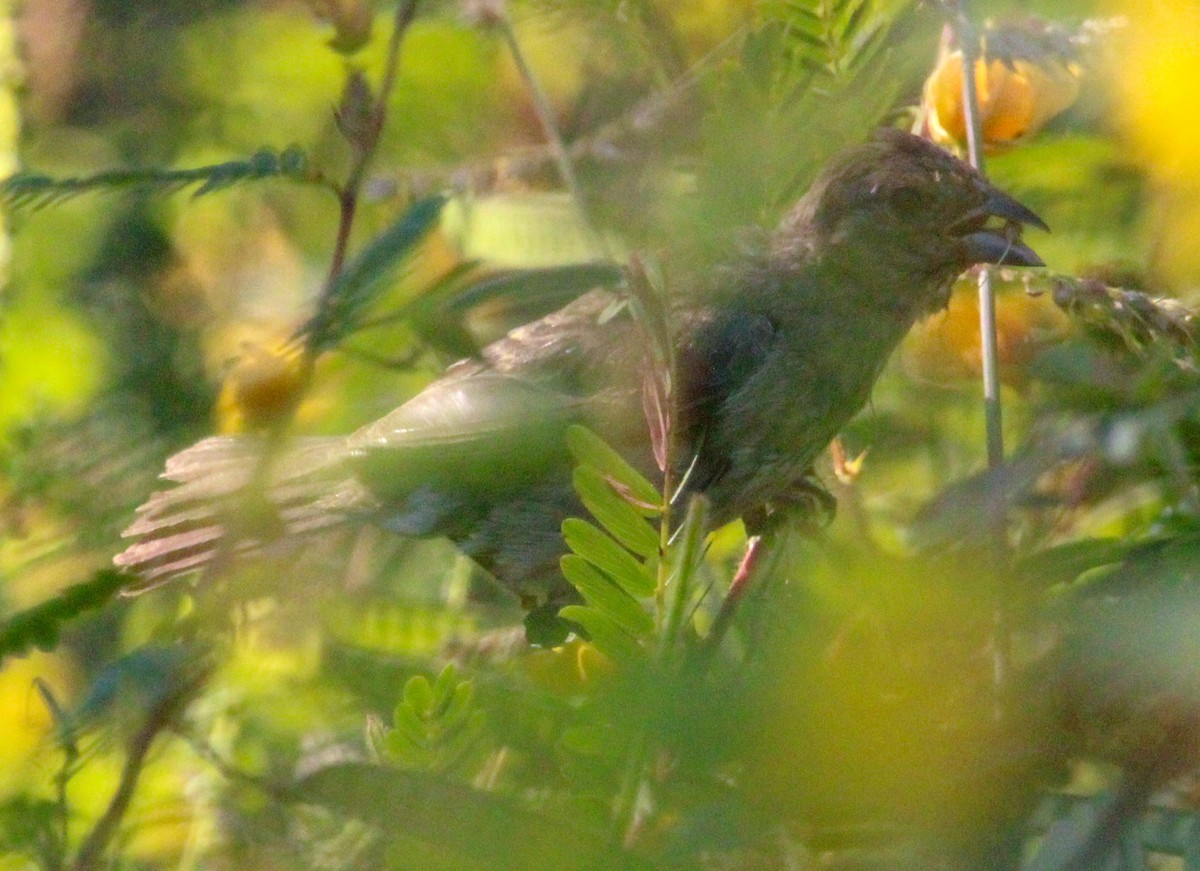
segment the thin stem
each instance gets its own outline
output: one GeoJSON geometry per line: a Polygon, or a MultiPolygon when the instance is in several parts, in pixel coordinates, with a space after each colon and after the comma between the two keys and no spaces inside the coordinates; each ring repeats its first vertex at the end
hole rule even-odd
{"type": "MultiPolygon", "coordinates": [[[[385,122],[388,102],[396,81],[403,38],[415,17],[418,0],[402,0],[397,7],[379,88],[368,109],[361,125],[350,138],[354,158],[345,182],[332,185],[339,200],[339,221],[329,267],[312,321],[319,324],[327,323],[339,280],[344,270],[362,186],[378,145],[385,122]]],[[[263,447],[244,493],[266,495],[269,489],[274,462],[284,444],[291,422],[291,415],[282,415],[265,433],[263,447]]],[[[309,389],[320,348],[317,330],[308,336],[300,362],[299,393],[303,395],[309,389]]],[[[221,564],[235,543],[232,536],[224,536],[218,545],[215,558],[207,564],[206,572],[221,564]]],[[[347,86],[352,85],[358,73],[352,73],[347,86]]]]}
{"type": "Polygon", "coordinates": [[[417,7],[417,0],[404,0],[397,8],[380,85],[377,106],[381,121],[385,114],[387,101],[395,85],[399,64],[400,48],[405,34],[414,20],[417,7]]]}
{"type": "Polygon", "coordinates": [[[573,202],[579,219],[597,256],[607,258],[608,252],[603,239],[587,217],[582,189],[572,163],[570,155],[556,120],[554,110],[546,93],[522,52],[509,19],[505,17],[498,22],[498,28],[529,94],[540,125],[549,145],[560,176],[573,202]]]}
{"type": "Polygon", "coordinates": [[[666,612],[666,589],[669,579],[669,565],[668,554],[670,545],[672,525],[672,516],[670,495],[673,486],[670,462],[663,474],[663,493],[664,497],[660,516],[657,579],[655,593],[655,616],[656,632],[662,633],[669,622],[666,612]]]}
{"type": "Polygon", "coordinates": [[[114,835],[129,806],[151,745],[164,724],[151,719],[142,728],[132,742],[118,786],[105,812],[87,837],[72,867],[76,871],[88,871],[98,866],[101,855],[114,835]]]}
{"type": "MultiPolygon", "coordinates": [[[[998,358],[995,299],[990,270],[984,266],[979,275],[979,295],[982,371],[988,468],[995,469],[1003,464],[1004,456],[998,358]]],[[[993,683],[995,690],[997,720],[1004,717],[1004,698],[1011,670],[1011,620],[1002,566],[1007,549],[1005,530],[1006,520],[1002,507],[990,508],[989,522],[995,562],[992,645],[993,649],[993,683]]],[[[981,173],[985,171],[975,72],[980,56],[980,38],[969,17],[966,0],[958,0],[955,26],[957,39],[962,53],[963,107],[970,163],[981,173]]]]}
{"type": "MultiPolygon", "coordinates": [[[[674,383],[675,361],[663,289],[648,274],[644,263],[636,255],[630,258],[629,273],[632,307],[636,321],[643,330],[649,351],[646,355],[643,379],[643,404],[651,440],[657,443],[655,452],[662,474],[658,556],[656,576],[654,619],[655,633],[660,638],[659,662],[665,661],[667,652],[665,635],[671,624],[666,605],[666,592],[670,571],[668,556],[672,533],[672,497],[675,489],[672,387],[674,383]]],[[[614,803],[614,820],[624,842],[627,846],[635,840],[640,823],[639,807],[652,748],[649,732],[644,725],[638,729],[628,756],[620,789],[614,803]]]]}
{"type": "Polygon", "coordinates": [[[678,32],[668,15],[664,15],[655,0],[640,0],[636,4],[637,11],[645,28],[658,51],[658,56],[665,68],[665,72],[669,80],[673,80],[684,74],[687,69],[687,60],[686,53],[678,32]]]}
{"type": "Polygon", "coordinates": [[[673,590],[665,627],[662,633],[660,647],[660,660],[665,667],[669,666],[679,645],[679,635],[687,616],[687,608],[691,594],[691,580],[705,549],[703,541],[708,528],[708,503],[704,496],[695,495],[690,498],[686,516],[680,529],[672,558],[675,573],[673,590]]]}
{"type": "Polygon", "coordinates": [[[90,871],[100,866],[103,853],[117,833],[120,824],[128,810],[150,749],[157,735],[168,728],[208,674],[202,671],[167,692],[149,712],[144,723],[132,739],[118,785],[104,813],[86,837],[72,866],[72,871],[90,871]]]}
{"type": "Polygon", "coordinates": [[[649,754],[649,737],[645,728],[639,728],[633,739],[633,745],[628,758],[620,789],[614,805],[614,818],[624,846],[631,846],[636,839],[640,816],[638,812],[649,754]]]}
{"type": "MultiPolygon", "coordinates": [[[[356,143],[354,159],[347,178],[338,193],[340,206],[339,223],[329,269],[317,307],[316,321],[321,323],[333,301],[333,292],[344,269],[361,190],[368,168],[376,153],[379,140],[385,123],[388,102],[397,78],[402,41],[416,14],[417,0],[404,0],[397,7],[379,88],[369,113],[362,140],[356,143]]],[[[311,347],[305,357],[305,381],[310,376],[316,352],[311,347]]]]}
{"type": "MultiPolygon", "coordinates": [[[[982,362],[988,461],[989,468],[997,468],[1003,461],[1004,456],[998,363],[998,351],[995,318],[995,298],[992,286],[990,270],[985,267],[980,271],[979,288],[982,362]]],[[[962,52],[964,117],[967,135],[969,162],[982,174],[985,169],[975,72],[980,56],[978,35],[970,24],[964,2],[959,5],[960,15],[957,36],[962,52]]]]}
{"type": "Polygon", "coordinates": [[[241,770],[224,760],[220,755],[206,740],[186,729],[176,729],[176,734],[188,743],[194,752],[230,782],[247,786],[280,803],[284,804],[291,800],[286,788],[260,777],[241,770]]]}

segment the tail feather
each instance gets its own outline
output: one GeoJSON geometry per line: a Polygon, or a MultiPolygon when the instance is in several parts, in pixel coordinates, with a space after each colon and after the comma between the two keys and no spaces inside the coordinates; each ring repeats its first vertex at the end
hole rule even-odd
{"type": "Polygon", "coordinates": [[[114,558],[114,565],[138,576],[125,590],[129,594],[145,591],[188,573],[212,567],[217,560],[258,550],[276,540],[308,537],[345,520],[347,514],[369,505],[370,495],[340,468],[342,439],[310,439],[269,460],[265,477],[262,472],[262,443],[247,439],[222,437],[207,439],[168,459],[162,478],[177,485],[154,493],[137,511],[137,517],[122,535],[136,540],[114,558]],[[259,486],[260,475],[267,481],[259,486]]]}
{"type": "Polygon", "coordinates": [[[207,480],[216,483],[231,471],[235,477],[247,478],[252,470],[245,461],[255,445],[261,449],[261,443],[256,440],[237,437],[210,437],[168,458],[160,477],[179,483],[185,483],[197,480],[207,480]]]}
{"type": "Polygon", "coordinates": [[[114,558],[114,564],[135,574],[137,579],[125,586],[123,592],[127,594],[140,593],[154,588],[192,571],[203,568],[211,563],[218,554],[224,531],[220,526],[210,526],[202,529],[136,543],[114,558]]]}
{"type": "Polygon", "coordinates": [[[174,528],[190,526],[198,522],[211,522],[216,516],[216,509],[210,504],[204,503],[179,510],[172,510],[174,506],[172,500],[160,498],[162,494],[156,493],[149,501],[138,509],[138,515],[130,526],[123,531],[123,537],[142,537],[174,528]]]}

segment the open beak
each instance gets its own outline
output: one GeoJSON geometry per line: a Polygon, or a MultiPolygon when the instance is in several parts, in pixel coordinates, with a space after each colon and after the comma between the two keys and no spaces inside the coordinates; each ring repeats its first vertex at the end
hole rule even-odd
{"type": "Polygon", "coordinates": [[[964,260],[969,263],[1036,267],[1045,265],[1039,256],[1020,240],[1023,225],[1031,225],[1048,231],[1048,227],[1038,215],[1010,196],[995,188],[988,186],[980,188],[987,197],[982,205],[966,214],[953,225],[952,231],[961,241],[964,260]],[[1000,225],[988,226],[995,219],[1002,221],[1000,225]]]}

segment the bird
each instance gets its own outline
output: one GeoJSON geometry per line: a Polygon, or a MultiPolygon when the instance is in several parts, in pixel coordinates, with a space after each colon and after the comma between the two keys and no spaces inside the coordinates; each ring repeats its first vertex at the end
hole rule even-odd
{"type": "MultiPolygon", "coordinates": [[[[344,525],[375,525],[407,537],[446,536],[531,608],[571,592],[557,567],[564,548],[560,523],[584,510],[572,487],[565,431],[572,423],[588,426],[653,481],[658,473],[641,400],[647,342],[620,287],[593,289],[556,311],[516,329],[459,362],[398,408],[348,435],[297,440],[264,464],[262,437],[209,437],[168,459],[162,476],[169,485],[150,496],[124,534],[134,540],[113,562],[130,576],[127,592],[138,592],[221,563],[220,557],[251,552],[274,540],[301,540],[344,525]],[[271,524],[241,522],[266,513],[271,524]]],[[[885,127],[834,158],[777,226],[708,274],[670,288],[668,314],[675,362],[673,389],[675,481],[686,480],[684,495],[705,494],[714,525],[744,517],[749,529],[787,515],[809,489],[813,461],[866,402],[890,354],[916,321],[945,307],[953,280],[974,264],[1045,265],[1020,236],[1025,225],[1048,229],[1040,217],[961,160],[916,135],[885,127]]]]}

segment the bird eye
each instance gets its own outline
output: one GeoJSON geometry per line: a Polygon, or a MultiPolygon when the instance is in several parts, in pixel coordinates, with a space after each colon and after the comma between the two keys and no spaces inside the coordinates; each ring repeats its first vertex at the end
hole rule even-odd
{"type": "Polygon", "coordinates": [[[915,187],[900,187],[890,192],[888,196],[889,203],[898,211],[904,213],[910,213],[922,210],[925,206],[925,195],[915,187]]]}

